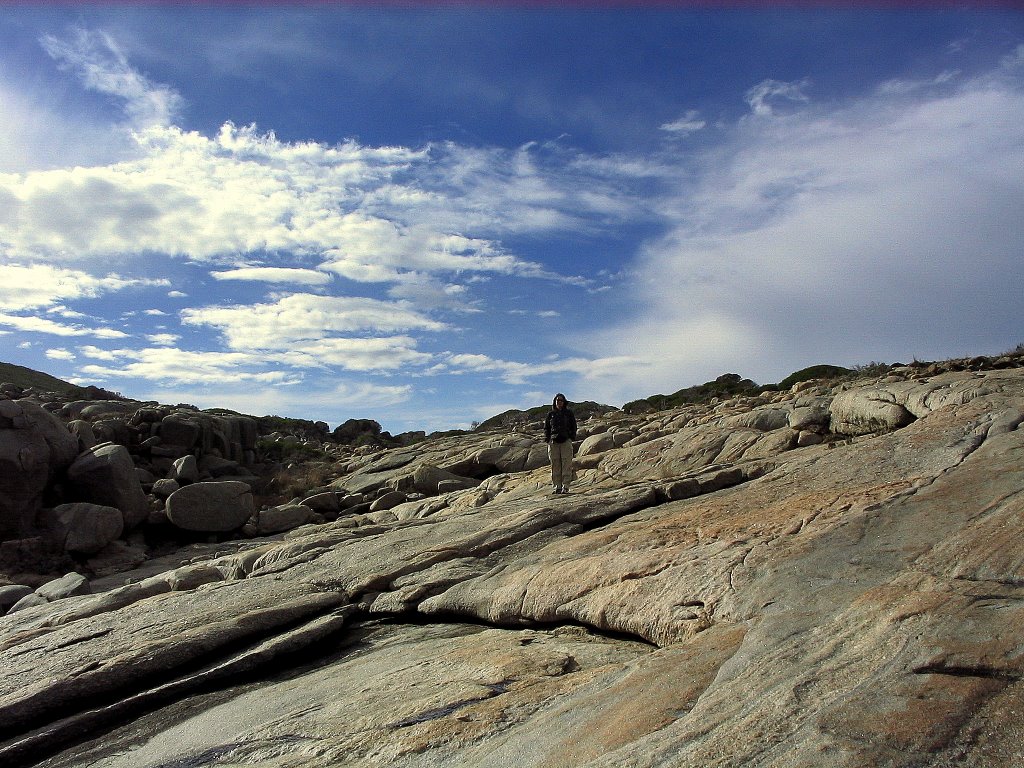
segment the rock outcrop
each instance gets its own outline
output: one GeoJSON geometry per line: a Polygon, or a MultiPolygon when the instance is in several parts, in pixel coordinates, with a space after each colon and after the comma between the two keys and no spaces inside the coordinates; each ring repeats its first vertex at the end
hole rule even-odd
{"type": "MultiPolygon", "coordinates": [[[[341,477],[304,498],[246,518],[255,538],[208,544],[199,556],[181,557],[91,584],[92,595],[73,576],[44,590],[0,592],[17,609],[0,619],[0,758],[5,766],[144,768],[173,765],[476,767],[492,766],[687,766],[1000,767],[1024,765],[1024,634],[1024,370],[929,371],[906,367],[881,379],[814,384],[648,413],[606,415],[586,423],[588,450],[580,457],[571,495],[548,496],[545,466],[529,467],[530,436],[493,433],[447,436],[390,451],[347,455],[341,477]],[[447,491],[448,475],[473,481],[447,491]],[[816,435],[820,442],[801,446],[801,435],[816,435]]],[[[167,500],[223,484],[244,495],[245,482],[186,483],[167,500]]]]}

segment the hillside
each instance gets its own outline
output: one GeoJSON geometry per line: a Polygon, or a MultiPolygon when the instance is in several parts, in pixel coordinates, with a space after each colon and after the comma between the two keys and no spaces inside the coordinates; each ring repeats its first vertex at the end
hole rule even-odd
{"type": "Polygon", "coordinates": [[[71,395],[80,392],[82,388],[45,373],[21,366],[0,361],[0,383],[9,382],[23,388],[35,388],[41,390],[71,395]]]}
{"type": "MultiPolygon", "coordinates": [[[[98,569],[177,520],[174,501],[147,491],[148,518],[102,553],[73,558],[90,594],[58,593],[52,581],[30,591],[31,604],[0,617],[0,761],[11,768],[154,768],[189,765],[317,768],[321,766],[645,768],[1007,768],[1024,765],[1024,635],[1024,353],[889,367],[881,375],[798,382],[788,389],[747,392],[647,413],[606,412],[581,425],[571,494],[551,495],[544,446],[533,427],[443,435],[395,448],[332,446],[319,460],[330,472],[292,502],[253,511],[244,524],[103,576],[98,569]]],[[[243,429],[245,420],[147,408],[149,445],[175,446],[185,416],[199,429],[243,429]]],[[[245,479],[206,476],[174,493],[242,487],[245,479]]],[[[170,463],[131,440],[136,469],[152,472],[170,463]]],[[[24,538],[0,543],[0,555],[30,551],[24,538]]],[[[215,473],[229,468],[206,454],[199,461],[215,473]]],[[[13,403],[0,413],[16,429],[13,403]]],[[[143,418],[124,411],[126,425],[143,418]]]]}

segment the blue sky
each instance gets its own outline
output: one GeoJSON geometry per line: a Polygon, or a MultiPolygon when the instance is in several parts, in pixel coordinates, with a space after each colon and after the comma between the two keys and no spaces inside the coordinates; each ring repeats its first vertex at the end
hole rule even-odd
{"type": "Polygon", "coordinates": [[[549,403],[554,392],[615,405],[736,372],[765,384],[817,362],[847,365],[1000,353],[1024,341],[1024,12],[977,6],[894,10],[836,5],[751,9],[696,5],[388,8],[370,5],[242,6],[0,4],[0,359],[141,398],[339,422],[372,417],[393,432],[464,427],[507,409],[549,403]]]}

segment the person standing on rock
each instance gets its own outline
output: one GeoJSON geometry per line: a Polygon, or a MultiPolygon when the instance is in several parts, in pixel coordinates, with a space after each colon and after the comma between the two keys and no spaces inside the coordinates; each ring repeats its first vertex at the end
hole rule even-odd
{"type": "Polygon", "coordinates": [[[577,434],[577,425],[575,417],[568,405],[564,394],[559,393],[554,397],[552,410],[548,414],[545,421],[545,440],[548,446],[554,493],[568,493],[572,475],[573,441],[577,434]]]}

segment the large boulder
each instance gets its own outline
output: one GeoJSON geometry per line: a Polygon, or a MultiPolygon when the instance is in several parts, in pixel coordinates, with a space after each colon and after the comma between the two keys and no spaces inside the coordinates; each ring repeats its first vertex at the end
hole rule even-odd
{"type": "Polygon", "coordinates": [[[891,392],[881,389],[862,388],[840,393],[834,399],[829,409],[832,432],[851,436],[889,432],[903,427],[915,421],[915,416],[897,401],[891,392]]]}
{"type": "Polygon", "coordinates": [[[166,505],[167,517],[172,524],[184,530],[203,532],[225,532],[240,528],[256,512],[250,485],[239,481],[212,481],[191,484],[178,489],[167,498],[166,505]]]}
{"type": "Polygon", "coordinates": [[[60,505],[54,509],[59,536],[66,551],[89,555],[96,554],[121,535],[124,529],[124,518],[122,512],[114,507],[80,502],[60,505]]]}
{"type": "Polygon", "coordinates": [[[78,441],[60,420],[37,405],[28,401],[0,400],[0,540],[20,536],[29,530],[42,503],[44,491],[51,478],[71,464],[78,452],[78,441]]]}
{"type": "Polygon", "coordinates": [[[98,446],[81,454],[68,468],[67,474],[70,486],[70,492],[76,500],[115,507],[123,513],[125,530],[133,529],[148,516],[148,503],[130,454],[125,446],[107,443],[98,446]]]}

